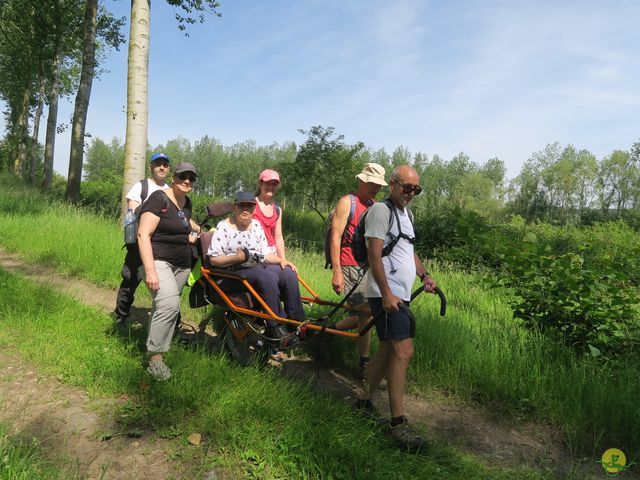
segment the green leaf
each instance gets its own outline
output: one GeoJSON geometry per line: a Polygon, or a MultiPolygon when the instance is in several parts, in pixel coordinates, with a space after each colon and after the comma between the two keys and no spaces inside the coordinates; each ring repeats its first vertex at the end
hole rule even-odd
{"type": "Polygon", "coordinates": [[[589,344],[588,346],[590,351],[590,355],[594,358],[595,358],[601,355],[601,351],[595,347],[589,344]]]}

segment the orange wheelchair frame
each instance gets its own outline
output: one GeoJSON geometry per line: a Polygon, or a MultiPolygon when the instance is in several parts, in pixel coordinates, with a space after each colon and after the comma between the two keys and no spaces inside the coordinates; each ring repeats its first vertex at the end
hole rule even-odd
{"type": "MultiPolygon", "coordinates": [[[[301,338],[313,333],[327,333],[357,340],[360,335],[356,332],[342,331],[325,326],[331,316],[341,310],[348,312],[358,310],[346,303],[347,297],[338,302],[322,299],[298,273],[302,302],[307,305],[314,304],[320,306],[334,307],[329,315],[314,319],[310,318],[303,321],[282,317],[273,312],[250,283],[231,270],[215,268],[210,265],[207,258],[207,252],[213,232],[203,232],[200,237],[198,251],[202,266],[200,270],[202,276],[197,280],[206,304],[218,306],[223,309],[225,343],[234,358],[242,363],[249,363],[253,358],[265,353],[271,348],[282,349],[279,339],[269,338],[266,334],[263,320],[272,320],[289,326],[292,331],[289,335],[297,335],[301,338]],[[224,280],[235,284],[232,293],[221,285],[224,280]]],[[[203,226],[211,218],[223,216],[231,212],[233,205],[228,203],[211,204],[206,207],[208,217],[202,222],[203,226]]]]}
{"type": "MultiPolygon", "coordinates": [[[[326,327],[329,321],[338,311],[357,312],[358,308],[345,303],[355,288],[338,302],[322,299],[298,273],[298,281],[302,291],[307,293],[300,296],[304,304],[332,307],[330,313],[316,319],[310,318],[304,321],[282,317],[274,313],[248,281],[230,270],[211,267],[208,261],[207,252],[214,232],[201,233],[198,251],[202,263],[201,272],[202,276],[197,280],[206,304],[222,307],[225,325],[224,330],[225,343],[233,357],[241,363],[246,364],[256,358],[265,357],[270,349],[283,349],[281,339],[268,338],[263,320],[272,320],[289,326],[292,331],[289,336],[297,335],[301,338],[313,333],[327,333],[353,339],[357,339],[368,332],[376,322],[377,318],[371,318],[366,326],[358,332],[344,331],[326,327]],[[220,284],[224,281],[235,283],[234,293],[229,292],[220,284]]],[[[211,218],[224,216],[232,211],[233,204],[211,204],[206,207],[207,216],[202,225],[211,218]]],[[[440,299],[440,315],[444,316],[446,311],[446,298],[439,288],[435,290],[440,299]]],[[[421,287],[412,294],[412,300],[423,291],[421,287]]]]}

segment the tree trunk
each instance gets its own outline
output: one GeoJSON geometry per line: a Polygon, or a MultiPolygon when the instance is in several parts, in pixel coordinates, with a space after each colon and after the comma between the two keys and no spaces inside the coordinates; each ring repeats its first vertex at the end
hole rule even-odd
{"type": "Polygon", "coordinates": [[[126,194],[133,184],[145,176],[148,118],[148,57],[150,37],[150,0],[131,0],[130,33],[128,59],[127,106],[127,118],[125,148],[125,161],[122,197],[124,214],[125,208],[124,200],[126,194]]]}
{"type": "Polygon", "coordinates": [[[31,138],[31,148],[29,154],[29,182],[32,186],[35,182],[36,174],[37,149],[39,132],[40,121],[42,114],[44,104],[45,92],[45,83],[44,78],[41,81],[38,97],[38,103],[36,112],[34,117],[33,130],[31,138]]]}
{"type": "Polygon", "coordinates": [[[59,38],[56,53],[53,60],[49,96],[49,101],[44,159],[42,190],[47,191],[51,189],[52,184],[55,143],[57,130],[57,122],[60,82],[60,52],[63,39],[59,38]]]}
{"type": "Polygon", "coordinates": [[[13,148],[12,147],[9,151],[8,156],[8,169],[9,173],[13,173],[13,166],[17,158],[17,150],[13,148]]]}
{"type": "Polygon", "coordinates": [[[80,187],[82,172],[85,130],[86,126],[86,120],[95,66],[96,30],[98,0],[87,0],[84,21],[84,44],[83,59],[80,83],[76,97],[75,105],[72,123],[72,131],[66,199],[76,204],[80,198],[80,187]]]}
{"type": "Polygon", "coordinates": [[[13,166],[13,173],[16,175],[22,175],[26,160],[27,149],[28,127],[29,109],[30,105],[31,89],[27,86],[23,92],[22,103],[20,107],[20,112],[17,118],[16,126],[17,150],[17,154],[14,159],[13,166]]]}

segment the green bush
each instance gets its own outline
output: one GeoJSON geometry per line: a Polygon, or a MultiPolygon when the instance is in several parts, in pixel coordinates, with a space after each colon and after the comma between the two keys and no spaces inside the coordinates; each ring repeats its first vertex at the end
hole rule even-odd
{"type": "Polygon", "coordinates": [[[554,335],[559,335],[567,344],[596,356],[605,353],[609,356],[633,352],[640,344],[640,318],[638,310],[640,303],[640,294],[635,284],[634,272],[628,271],[626,258],[620,254],[607,253],[600,247],[595,249],[600,255],[594,255],[594,244],[580,247],[576,252],[556,253],[547,241],[530,232],[519,243],[503,244],[504,271],[498,283],[512,289],[514,294],[511,301],[515,317],[523,319],[526,325],[554,335]]]}
{"type": "Polygon", "coordinates": [[[81,185],[80,199],[82,205],[86,206],[99,213],[102,213],[109,217],[115,218],[119,218],[121,208],[120,197],[122,190],[122,185],[108,181],[83,181],[81,185]]]}
{"type": "Polygon", "coordinates": [[[287,208],[283,213],[283,234],[285,238],[285,244],[289,247],[296,247],[306,251],[320,252],[322,249],[326,225],[317,213],[309,210],[295,210],[291,208],[287,208]]]}

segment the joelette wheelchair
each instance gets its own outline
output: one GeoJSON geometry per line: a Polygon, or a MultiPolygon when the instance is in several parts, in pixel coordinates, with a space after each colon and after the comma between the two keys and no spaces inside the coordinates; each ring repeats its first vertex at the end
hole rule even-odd
{"type": "MultiPolygon", "coordinates": [[[[224,321],[221,333],[225,344],[232,357],[242,364],[247,364],[266,359],[269,351],[286,349],[282,338],[269,338],[264,320],[272,320],[286,325],[290,336],[297,336],[302,340],[309,336],[319,334],[323,335],[327,334],[356,339],[367,331],[376,322],[373,318],[361,332],[344,331],[327,327],[333,317],[338,313],[354,312],[356,308],[347,304],[348,294],[338,302],[322,299],[298,273],[298,278],[303,303],[310,307],[311,313],[304,322],[282,317],[273,312],[250,283],[232,270],[216,268],[210,264],[207,255],[214,231],[202,231],[197,246],[201,275],[191,287],[190,302],[192,309],[212,304],[221,308],[224,321]],[[314,317],[314,310],[323,311],[314,317]]],[[[206,225],[209,220],[225,216],[233,210],[232,203],[207,204],[206,211],[207,215],[201,225],[206,225]]],[[[441,315],[445,315],[446,299],[440,290],[441,308],[441,315]]],[[[414,297],[420,292],[416,290],[414,297]]]]}

